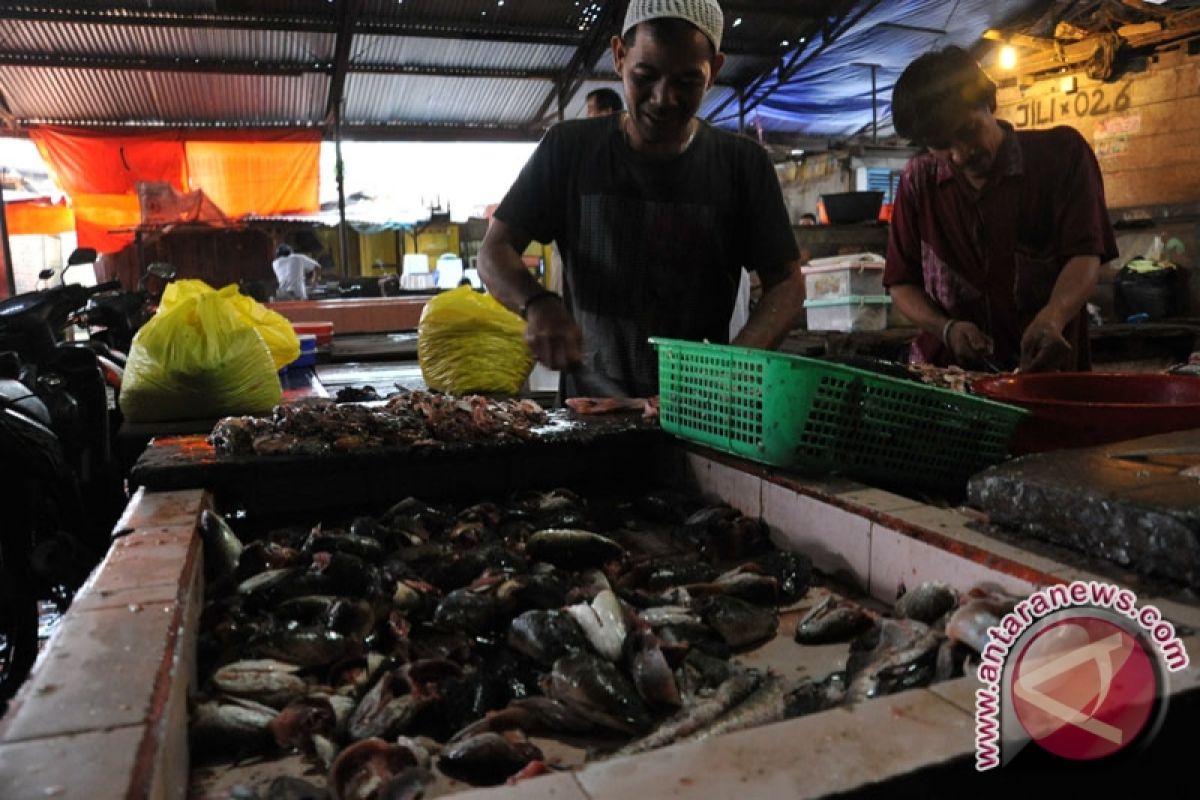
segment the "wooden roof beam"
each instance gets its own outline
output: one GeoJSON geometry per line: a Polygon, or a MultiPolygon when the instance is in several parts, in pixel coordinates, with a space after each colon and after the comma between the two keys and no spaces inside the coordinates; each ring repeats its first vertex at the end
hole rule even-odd
{"type": "Polygon", "coordinates": [[[594,24],[584,40],[579,44],[575,53],[553,88],[534,115],[530,124],[535,127],[540,125],[545,118],[549,109],[557,100],[560,108],[564,108],[591,72],[591,65],[595,64],[603,49],[609,42],[609,32],[619,25],[616,19],[617,12],[621,5],[613,0],[599,0],[601,7],[596,15],[594,24]]]}
{"type": "Polygon", "coordinates": [[[351,47],[354,36],[354,29],[364,4],[364,0],[338,0],[335,11],[338,23],[334,51],[333,67],[324,117],[326,124],[334,124],[341,107],[351,54],[351,47]]]}

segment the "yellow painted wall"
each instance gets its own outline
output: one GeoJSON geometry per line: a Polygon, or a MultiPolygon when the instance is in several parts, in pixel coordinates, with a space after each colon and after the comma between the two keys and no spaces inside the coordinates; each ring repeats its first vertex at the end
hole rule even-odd
{"type": "Polygon", "coordinates": [[[399,231],[389,230],[376,233],[368,234],[359,233],[357,237],[362,268],[365,275],[377,275],[396,272],[402,260],[399,253],[399,231]]]}

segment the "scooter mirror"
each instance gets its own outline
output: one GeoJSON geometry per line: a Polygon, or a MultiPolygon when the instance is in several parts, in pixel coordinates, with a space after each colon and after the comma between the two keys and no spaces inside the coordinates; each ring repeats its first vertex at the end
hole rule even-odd
{"type": "Polygon", "coordinates": [[[171,264],[164,262],[155,262],[149,265],[147,269],[148,273],[164,281],[172,281],[176,276],[176,270],[171,264]]]}
{"type": "Polygon", "coordinates": [[[93,248],[77,248],[69,256],[67,262],[68,266],[91,263],[93,263],[98,259],[97,251],[93,248]]]}
{"type": "Polygon", "coordinates": [[[50,268],[41,270],[38,274],[38,279],[40,280],[47,281],[53,277],[55,273],[54,269],[50,268]]]}

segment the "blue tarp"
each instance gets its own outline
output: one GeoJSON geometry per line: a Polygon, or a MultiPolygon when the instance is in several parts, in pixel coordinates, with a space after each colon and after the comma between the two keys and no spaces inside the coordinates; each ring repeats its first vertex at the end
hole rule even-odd
{"type": "MultiPolygon", "coordinates": [[[[891,135],[890,104],[893,85],[906,66],[920,54],[954,44],[967,48],[976,45],[985,29],[1001,27],[1038,5],[1038,0],[882,0],[847,32],[835,40],[785,84],[769,92],[765,100],[747,114],[747,127],[760,127],[765,132],[780,132],[817,137],[845,137],[870,130],[872,118],[871,69],[858,64],[879,64],[876,74],[879,135],[891,135]]],[[[723,110],[715,123],[724,128],[737,128],[738,112],[736,100],[723,110]]],[[[755,95],[761,96],[778,83],[777,70],[755,95]]],[[[819,36],[805,45],[805,52],[811,53],[822,44],[819,36]]],[[[719,101],[713,98],[700,114],[705,116],[719,101]]],[[[861,0],[855,10],[861,9],[867,0],[861,0]]]]}

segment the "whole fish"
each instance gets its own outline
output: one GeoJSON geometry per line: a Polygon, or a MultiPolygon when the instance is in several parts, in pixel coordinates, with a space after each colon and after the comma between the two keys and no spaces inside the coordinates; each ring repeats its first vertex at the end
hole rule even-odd
{"type": "Polygon", "coordinates": [[[668,606],[659,606],[643,609],[637,615],[647,624],[655,628],[667,625],[677,625],[702,624],[700,618],[686,606],[670,605],[668,606]]]}
{"type": "Polygon", "coordinates": [[[972,599],[960,606],[950,617],[946,625],[946,635],[952,639],[962,643],[981,654],[989,641],[988,629],[999,625],[1001,616],[1006,612],[1003,607],[988,599],[972,599]]]}
{"type": "Polygon", "coordinates": [[[728,646],[735,649],[761,642],[774,636],[778,627],[778,616],[774,608],[763,608],[729,595],[718,595],[705,600],[701,608],[703,621],[720,635],[728,646]]]}
{"type": "Polygon", "coordinates": [[[532,761],[542,759],[543,755],[537,747],[522,737],[489,732],[483,733],[448,745],[438,760],[438,768],[447,775],[477,786],[487,786],[501,784],[532,761]]]}
{"type": "Polygon", "coordinates": [[[509,646],[540,663],[550,667],[561,656],[588,648],[588,641],[584,632],[571,614],[562,611],[534,609],[512,619],[507,636],[509,646]]]}
{"type": "Polygon", "coordinates": [[[927,581],[908,591],[898,599],[894,605],[893,612],[896,617],[912,619],[928,624],[932,624],[958,605],[958,598],[953,589],[943,583],[935,581],[927,581]]]}
{"type": "Polygon", "coordinates": [[[223,518],[206,507],[201,513],[200,522],[204,555],[205,579],[209,582],[232,578],[236,573],[243,549],[243,544],[223,518]]]}
{"type": "Polygon", "coordinates": [[[591,604],[582,603],[566,607],[566,611],[574,618],[596,651],[611,661],[619,660],[627,634],[627,629],[619,600],[611,590],[605,589],[597,594],[591,604]]]}
{"type": "Polygon", "coordinates": [[[794,636],[795,641],[802,644],[826,644],[847,641],[869,629],[876,621],[875,615],[858,605],[828,595],[798,621],[794,636]]]}
{"type": "Polygon", "coordinates": [[[442,630],[457,631],[473,636],[485,633],[493,627],[496,621],[498,609],[495,597],[491,592],[479,592],[468,589],[458,589],[447,595],[438,606],[435,612],[433,622],[434,626],[442,630]]]}
{"type": "Polygon", "coordinates": [[[340,633],[321,627],[285,627],[267,631],[252,638],[246,645],[246,653],[255,657],[275,659],[307,667],[329,665],[360,648],[360,643],[340,633]]]}
{"type": "Polygon", "coordinates": [[[886,619],[881,622],[877,643],[868,654],[852,653],[847,666],[852,676],[847,687],[846,700],[851,703],[927,684],[933,679],[938,649],[946,635],[915,620],[896,620],[886,619]]]}
{"type": "Polygon", "coordinates": [[[641,697],[652,706],[678,708],[682,703],[678,686],[674,675],[661,648],[662,643],[649,629],[632,634],[631,647],[627,648],[626,666],[641,697]]]}
{"type": "Polygon", "coordinates": [[[385,549],[377,539],[351,533],[324,531],[319,528],[312,531],[302,548],[302,552],[310,555],[317,552],[341,552],[350,554],[371,563],[381,563],[385,549]]]}
{"type": "Polygon", "coordinates": [[[222,751],[245,749],[255,751],[262,751],[271,741],[269,726],[277,713],[275,709],[249,700],[234,698],[225,698],[198,704],[192,712],[190,727],[192,737],[200,747],[222,751]]]}
{"type": "Polygon", "coordinates": [[[296,674],[301,669],[297,665],[273,659],[255,659],[235,662],[222,666],[213,674],[212,681],[215,688],[224,694],[248,699],[276,708],[281,708],[291,701],[304,695],[308,688],[307,682],[296,674]]]}
{"type": "Polygon", "coordinates": [[[699,741],[723,734],[771,723],[787,718],[789,710],[788,702],[790,693],[795,689],[797,684],[773,673],[769,673],[743,702],[735,706],[709,726],[688,737],[685,741],[699,741]]]}
{"type": "Polygon", "coordinates": [[[617,751],[616,755],[629,755],[643,752],[669,744],[688,736],[704,727],[741,702],[758,687],[762,679],[761,673],[751,670],[737,669],[711,695],[694,700],[675,715],[662,723],[650,734],[629,744],[617,751]]]}
{"type": "Polygon", "coordinates": [[[652,723],[651,716],[633,685],[613,664],[591,654],[581,653],[559,658],[551,673],[543,678],[542,687],[543,693],[590,720],[598,727],[631,735],[649,729],[652,723]]]}
{"type": "Polygon", "coordinates": [[[526,552],[533,559],[550,563],[557,567],[568,569],[582,569],[602,566],[608,562],[620,559],[626,553],[621,545],[609,538],[590,531],[574,529],[553,528],[537,531],[526,541],[526,552]]]}

